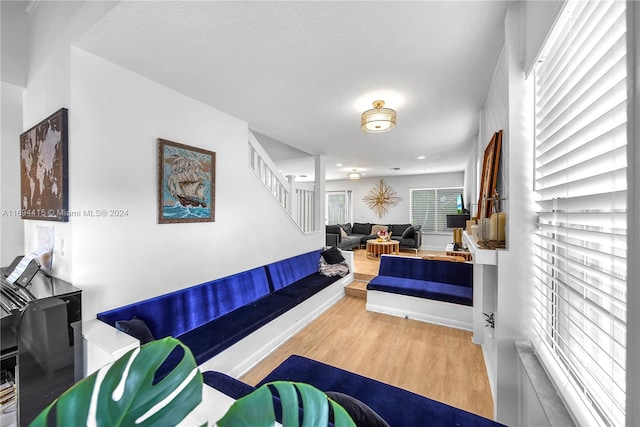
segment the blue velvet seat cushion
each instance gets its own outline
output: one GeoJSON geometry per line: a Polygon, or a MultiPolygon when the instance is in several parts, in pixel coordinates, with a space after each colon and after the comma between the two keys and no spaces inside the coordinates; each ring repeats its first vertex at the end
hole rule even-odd
{"type": "Polygon", "coordinates": [[[287,296],[295,299],[297,303],[300,303],[316,294],[341,278],[340,276],[328,277],[316,272],[310,275],[274,292],[273,294],[287,296]]]}
{"type": "Polygon", "coordinates": [[[294,298],[271,294],[206,323],[177,337],[191,350],[198,364],[203,363],[231,346],[290,309],[297,304],[294,298]]]}
{"type": "Polygon", "coordinates": [[[445,261],[431,260],[426,260],[419,258],[382,256],[379,269],[379,275],[436,282],[468,287],[471,288],[473,284],[473,265],[465,263],[453,263],[445,261]]]}
{"type": "Polygon", "coordinates": [[[121,320],[129,320],[135,316],[144,319],[154,337],[158,339],[168,336],[176,337],[186,332],[269,294],[270,290],[266,273],[263,267],[257,268],[166,294],[100,313],[97,316],[100,320],[115,327],[115,322],[121,320]]]}
{"type": "Polygon", "coordinates": [[[377,276],[367,284],[367,290],[374,290],[428,299],[470,306],[473,306],[473,289],[468,287],[448,284],[437,282],[402,278],[387,276],[377,276]]]}
{"type": "Polygon", "coordinates": [[[220,372],[214,371],[207,371],[203,373],[203,382],[209,386],[237,400],[238,399],[247,395],[254,391],[256,389],[248,384],[220,372]]]}
{"type": "MultiPolygon", "coordinates": [[[[204,384],[209,386],[237,400],[247,395],[256,390],[257,389],[223,373],[215,371],[207,371],[202,374],[204,384]]],[[[282,423],[282,406],[279,398],[274,395],[273,399],[276,418],[278,422],[282,423]]],[[[303,416],[301,410],[299,418],[301,420],[303,416]]],[[[334,424],[329,423],[327,427],[332,427],[334,424]]]]}
{"type": "Polygon", "coordinates": [[[262,380],[258,386],[271,381],[282,380],[304,382],[312,385],[325,392],[334,391],[350,395],[366,404],[378,414],[392,427],[422,426],[439,427],[468,426],[483,427],[498,426],[502,425],[491,420],[422,396],[400,388],[297,355],[292,355],[262,380]]]}
{"type": "Polygon", "coordinates": [[[321,250],[316,250],[310,252],[275,262],[265,266],[272,287],[271,291],[276,291],[318,271],[319,262],[321,250]]]}

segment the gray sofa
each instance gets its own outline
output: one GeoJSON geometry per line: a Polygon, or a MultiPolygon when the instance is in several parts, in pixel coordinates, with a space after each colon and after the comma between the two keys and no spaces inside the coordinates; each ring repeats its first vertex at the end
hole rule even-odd
{"type": "MultiPolygon", "coordinates": [[[[354,223],[353,225],[349,224],[329,225],[326,226],[326,246],[336,246],[340,249],[345,250],[351,250],[366,244],[367,240],[379,237],[371,232],[371,228],[377,224],[365,223],[354,223]]],[[[400,249],[409,249],[416,252],[420,249],[422,233],[420,225],[404,224],[382,224],[388,226],[388,231],[392,232],[391,239],[399,242],[400,249]]]]}

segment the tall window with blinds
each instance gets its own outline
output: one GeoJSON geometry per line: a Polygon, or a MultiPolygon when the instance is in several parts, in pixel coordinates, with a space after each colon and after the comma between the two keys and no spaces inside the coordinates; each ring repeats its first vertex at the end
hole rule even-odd
{"type": "Polygon", "coordinates": [[[535,251],[536,289],[535,329],[539,337],[543,362],[552,364],[561,377],[557,382],[572,384],[574,393],[592,418],[602,425],[625,425],[626,321],[626,235],[627,225],[626,202],[626,84],[625,1],[569,1],[547,42],[535,72],[535,187],[539,212],[535,251]]]}
{"type": "Polygon", "coordinates": [[[446,226],[446,215],[457,214],[457,205],[456,196],[462,193],[462,188],[434,188],[430,189],[410,189],[410,221],[412,225],[422,225],[422,232],[444,232],[448,230],[446,226]]]}

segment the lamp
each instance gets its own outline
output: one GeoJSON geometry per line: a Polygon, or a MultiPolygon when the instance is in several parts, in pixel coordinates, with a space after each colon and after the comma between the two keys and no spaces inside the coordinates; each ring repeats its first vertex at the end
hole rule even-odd
{"type": "Polygon", "coordinates": [[[353,172],[349,173],[348,174],[348,179],[352,180],[356,180],[360,179],[361,175],[361,174],[356,171],[356,169],[353,169],[353,172]]]}
{"type": "Polygon", "coordinates": [[[383,100],[377,100],[372,103],[373,108],[362,113],[361,118],[361,130],[370,133],[376,133],[385,132],[393,129],[396,124],[396,114],[395,110],[388,108],[383,108],[385,103],[383,100]]]}
{"type": "Polygon", "coordinates": [[[462,230],[466,225],[466,221],[470,219],[470,214],[459,214],[457,215],[446,215],[446,224],[447,228],[453,228],[453,235],[454,251],[459,249],[462,245],[462,230]]]}

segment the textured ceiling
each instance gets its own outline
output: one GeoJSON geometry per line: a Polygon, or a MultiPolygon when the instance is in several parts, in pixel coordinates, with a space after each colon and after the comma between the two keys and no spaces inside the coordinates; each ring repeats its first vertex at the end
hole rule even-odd
{"type": "MultiPolygon", "coordinates": [[[[367,176],[405,175],[463,170],[478,128],[478,113],[484,104],[503,43],[503,19],[509,3],[504,1],[415,1],[411,2],[263,1],[250,2],[194,1],[163,2],[123,1],[76,42],[77,46],[248,122],[251,129],[308,153],[326,155],[327,179],[343,179],[352,168],[363,169],[367,176]],[[397,126],[392,132],[368,135],[359,129],[360,114],[376,99],[385,99],[387,106],[397,110],[397,126]]],[[[313,171],[289,159],[284,174],[313,175],[313,171]]]]}

